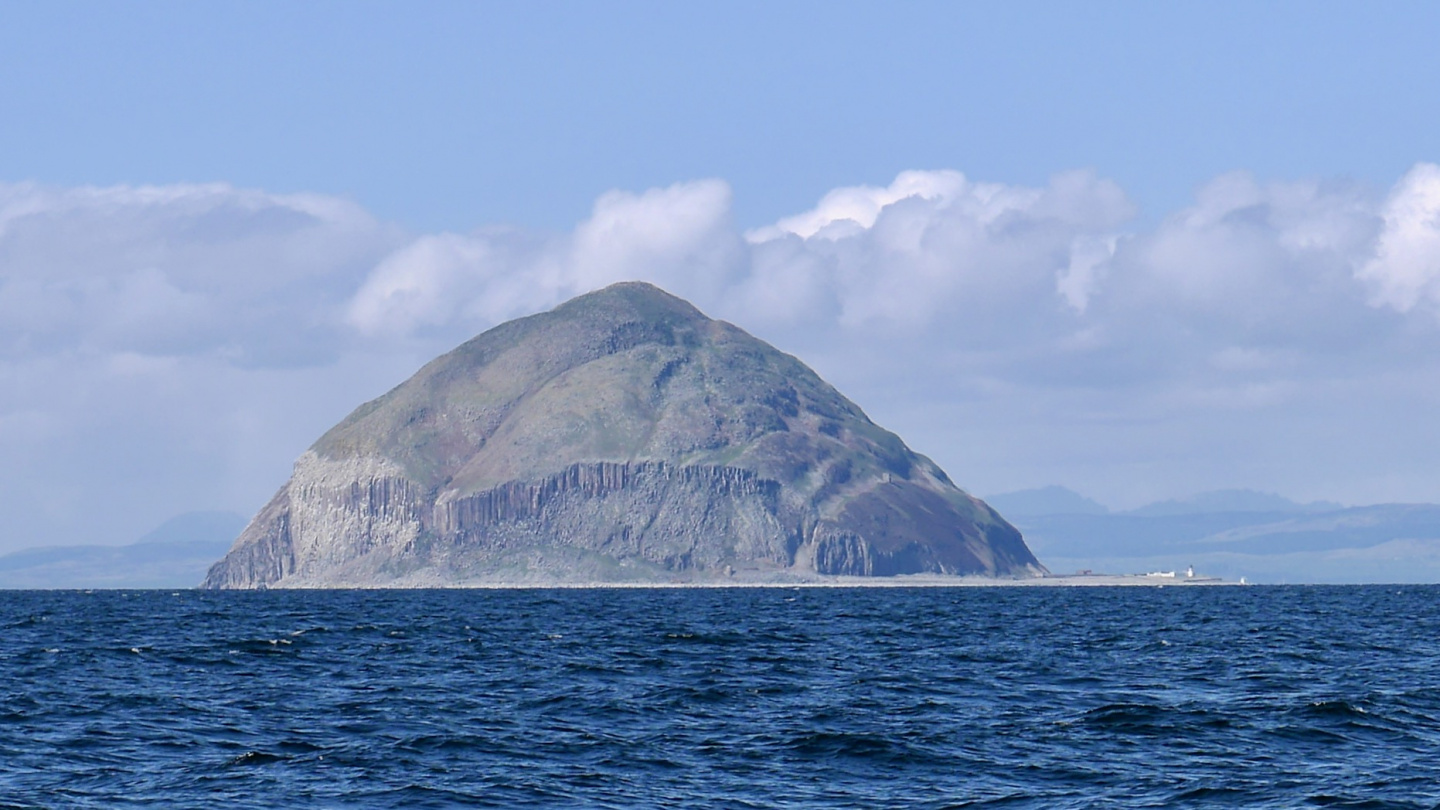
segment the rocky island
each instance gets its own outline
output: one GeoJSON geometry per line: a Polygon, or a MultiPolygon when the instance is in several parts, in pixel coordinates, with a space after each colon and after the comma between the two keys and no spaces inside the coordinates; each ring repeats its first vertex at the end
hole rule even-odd
{"type": "Polygon", "coordinates": [[[295,464],[293,476],[249,523],[226,556],[211,568],[202,587],[434,587],[497,584],[778,582],[918,574],[1027,578],[1045,573],[1016,530],[982,501],[958,489],[938,466],[883,429],[803,363],[728,323],[708,318],[688,303],[646,283],[622,283],[576,298],[553,310],[499,325],[424,366],[410,380],[361,407],[321,437],[295,464]]]}

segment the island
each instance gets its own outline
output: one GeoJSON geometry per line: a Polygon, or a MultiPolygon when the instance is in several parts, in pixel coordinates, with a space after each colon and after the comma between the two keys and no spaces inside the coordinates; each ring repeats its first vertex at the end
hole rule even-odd
{"type": "Polygon", "coordinates": [[[355,411],[323,435],[296,462],[291,476],[205,577],[207,589],[606,584],[746,584],[933,579],[1033,580],[1047,573],[1015,528],[981,500],[961,491],[933,461],[913,451],[798,359],[650,284],[630,281],[582,295],[550,311],[500,324],[422,367],[412,378],[355,411]]]}

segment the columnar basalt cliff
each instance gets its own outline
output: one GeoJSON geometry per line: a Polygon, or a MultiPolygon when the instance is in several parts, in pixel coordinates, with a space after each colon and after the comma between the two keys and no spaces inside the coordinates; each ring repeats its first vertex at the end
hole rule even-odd
{"type": "Polygon", "coordinates": [[[500,325],[425,366],[412,379],[355,411],[298,459],[292,476],[209,573],[204,587],[403,587],[506,583],[778,581],[920,573],[1027,577],[1044,571],[1016,531],[985,504],[957,489],[932,461],[915,453],[794,358],[650,285],[626,282],[577,298],[552,311],[500,325]]]}

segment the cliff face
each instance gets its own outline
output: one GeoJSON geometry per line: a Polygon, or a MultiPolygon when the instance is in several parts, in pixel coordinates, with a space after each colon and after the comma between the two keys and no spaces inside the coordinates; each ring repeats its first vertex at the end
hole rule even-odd
{"type": "Polygon", "coordinates": [[[1028,575],[1043,570],[1013,528],[982,502],[959,491],[936,465],[881,428],[799,361],[649,285],[629,282],[583,296],[546,313],[502,324],[432,362],[399,387],[358,409],[298,459],[292,478],[250,523],[225,558],[213,567],[203,585],[213,588],[395,586],[544,582],[766,580],[830,575],[877,576],[910,573],[1028,575]]]}

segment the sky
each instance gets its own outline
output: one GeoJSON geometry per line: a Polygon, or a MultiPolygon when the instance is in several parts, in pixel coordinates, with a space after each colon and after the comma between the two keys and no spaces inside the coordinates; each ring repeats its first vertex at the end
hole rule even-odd
{"type": "Polygon", "coordinates": [[[1118,509],[1211,489],[1243,487],[1350,504],[1440,500],[1440,108],[1440,6],[1423,3],[443,3],[0,3],[0,552],[38,545],[130,542],[174,514],[209,508],[254,513],[283,482],[298,453],[354,407],[399,383],[429,358],[494,325],[618,280],[648,279],[796,355],[977,495],[1061,483],[1118,509]]]}

